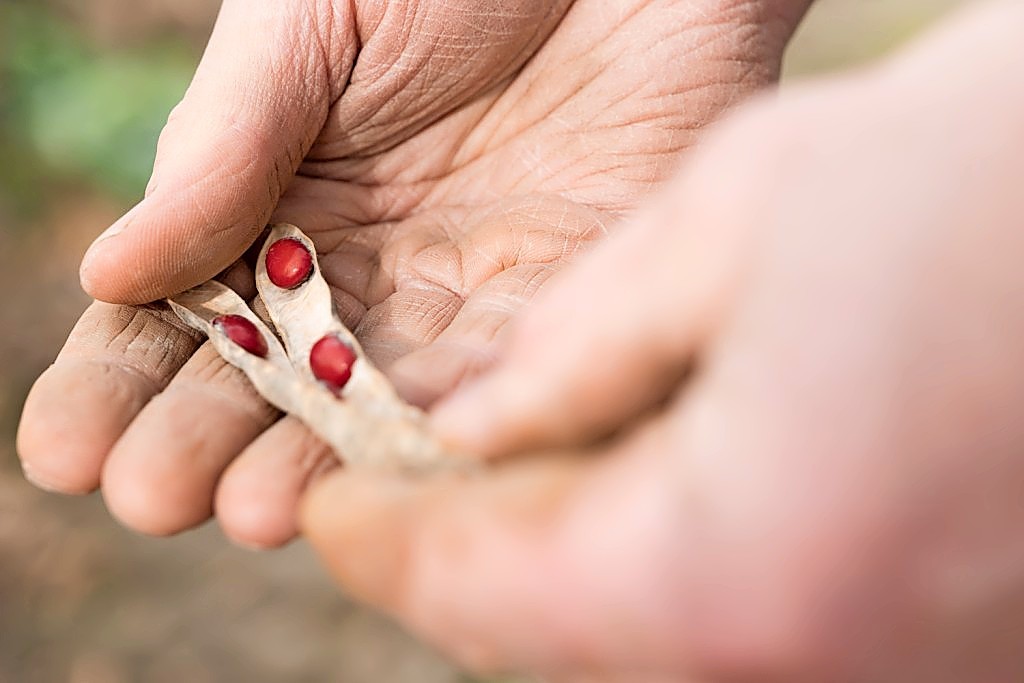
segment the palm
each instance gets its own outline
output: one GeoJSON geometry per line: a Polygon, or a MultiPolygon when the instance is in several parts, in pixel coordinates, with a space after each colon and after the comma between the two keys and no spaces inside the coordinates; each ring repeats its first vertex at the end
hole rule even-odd
{"type": "MultiPolygon", "coordinates": [[[[503,37],[474,60],[427,59],[415,69],[380,69],[388,54],[432,54],[414,36],[398,46],[386,18],[366,40],[341,98],[326,112],[324,124],[276,209],[276,218],[300,225],[315,241],[340,314],[409,400],[427,405],[488,362],[497,334],[554,271],[662,178],[701,127],[736,98],[772,77],[776,63],[736,36],[748,28],[738,18],[734,36],[723,16],[708,17],[706,8],[689,14],[643,1],[627,11],[618,3],[579,1],[564,15],[532,0],[520,3],[521,17],[505,20],[503,37]]],[[[89,490],[101,482],[111,509],[130,525],[152,533],[172,533],[206,520],[214,506],[231,536],[262,546],[283,542],[295,534],[294,507],[309,478],[335,461],[296,420],[279,418],[211,348],[157,309],[95,305],[86,312],[56,365],[38,383],[26,407],[20,443],[27,470],[66,490],[89,490]],[[68,385],[79,387],[71,401],[68,385]]],[[[479,39],[480,25],[468,25],[467,38],[479,39]]]]}

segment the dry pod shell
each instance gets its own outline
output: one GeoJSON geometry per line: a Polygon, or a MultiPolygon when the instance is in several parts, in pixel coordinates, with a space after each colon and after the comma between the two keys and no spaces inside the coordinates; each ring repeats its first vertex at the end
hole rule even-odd
{"type": "Polygon", "coordinates": [[[175,311],[186,323],[206,333],[221,356],[244,372],[262,396],[278,408],[301,419],[308,427],[332,446],[340,458],[350,464],[369,464],[417,472],[467,467],[470,460],[446,452],[428,430],[423,412],[401,400],[385,376],[366,358],[356,338],[336,317],[329,287],[321,275],[312,242],[294,225],[281,224],[272,226],[256,267],[256,283],[259,294],[253,307],[266,313],[275,328],[273,332],[234,291],[214,280],[167,300],[175,311]]]}

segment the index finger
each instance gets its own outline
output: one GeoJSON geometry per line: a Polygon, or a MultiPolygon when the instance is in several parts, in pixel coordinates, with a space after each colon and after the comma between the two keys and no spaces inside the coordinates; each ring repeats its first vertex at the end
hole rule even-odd
{"type": "Polygon", "coordinates": [[[56,360],[35,383],[25,403],[17,436],[17,447],[26,476],[42,488],[65,493],[87,493],[98,488],[103,463],[112,447],[144,405],[165,387],[201,342],[200,335],[185,326],[171,312],[155,307],[124,306],[95,302],[83,314],[56,360]]]}

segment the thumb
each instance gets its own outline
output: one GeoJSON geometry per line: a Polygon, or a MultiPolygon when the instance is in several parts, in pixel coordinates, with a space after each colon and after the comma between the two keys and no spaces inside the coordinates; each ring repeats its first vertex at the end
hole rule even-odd
{"type": "Polygon", "coordinates": [[[589,255],[557,277],[515,324],[499,361],[491,371],[434,408],[432,423],[439,435],[457,449],[493,457],[517,451],[584,444],[609,435],[617,427],[661,401],[681,382],[697,346],[711,333],[735,285],[743,254],[739,251],[751,202],[737,197],[736,187],[751,187],[731,160],[749,158],[749,154],[736,154],[750,141],[728,138],[737,149],[716,149],[717,155],[697,162],[660,198],[589,255]]]}
{"type": "Polygon", "coordinates": [[[678,609],[663,608],[674,597],[669,578],[678,581],[683,568],[672,548],[689,530],[678,523],[677,481],[671,461],[662,457],[666,430],[655,428],[630,440],[629,446],[595,457],[552,453],[491,468],[484,476],[399,479],[366,471],[348,471],[320,482],[303,501],[302,524],[308,540],[350,596],[396,615],[408,627],[476,671],[525,670],[562,676],[578,668],[610,674],[620,668],[635,672],[638,666],[675,668],[682,657],[678,609]],[[656,591],[657,599],[648,599],[643,590],[656,591]],[[640,641],[625,634],[645,634],[640,641]]]}
{"type": "MultiPolygon", "coordinates": [[[[176,108],[161,135],[154,172],[144,200],[101,235],[88,250],[81,267],[82,288],[97,299],[115,303],[142,303],[177,293],[213,277],[241,256],[263,229],[280,196],[323,125],[332,97],[332,86],[344,79],[333,73],[334,65],[351,63],[353,40],[323,40],[317,20],[294,9],[298,4],[267,1],[225,0],[203,59],[183,101],[176,108]],[[330,55],[322,46],[338,45],[339,55],[330,55]]],[[[351,23],[332,18],[335,33],[351,23]]]]}

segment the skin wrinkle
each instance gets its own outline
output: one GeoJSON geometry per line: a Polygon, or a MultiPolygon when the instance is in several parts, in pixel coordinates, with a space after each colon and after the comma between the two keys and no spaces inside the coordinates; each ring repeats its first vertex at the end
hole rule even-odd
{"type": "Polygon", "coordinates": [[[389,192],[388,188],[382,187],[363,190],[354,184],[339,182],[333,179],[308,176],[300,173],[291,186],[288,194],[277,207],[273,217],[273,221],[294,222],[290,217],[295,214],[304,215],[303,226],[305,232],[317,238],[318,246],[327,239],[325,251],[331,251],[341,240],[331,236],[346,228],[391,222],[393,218],[386,213],[389,206],[400,212],[402,208],[378,198],[389,192]]]}
{"type": "MultiPolygon", "coordinates": [[[[283,193],[284,189],[281,179],[283,175],[279,159],[275,159],[273,171],[270,175],[267,185],[267,202],[271,205],[276,202],[277,198],[283,193]]],[[[233,230],[238,226],[231,226],[233,230]]]]}
{"type": "MultiPolygon", "coordinates": [[[[155,381],[146,373],[133,365],[125,363],[117,357],[108,357],[98,356],[92,358],[82,359],[78,361],[86,365],[101,369],[104,376],[114,376],[119,373],[129,375],[144,386],[149,396],[156,396],[165,386],[155,381]]],[[[110,384],[125,398],[131,398],[135,402],[139,402],[139,398],[135,396],[135,392],[129,390],[128,384],[119,377],[120,381],[110,384]]],[[[147,402],[143,399],[142,403],[147,402]]]]}
{"type": "MultiPolygon", "coordinates": [[[[735,100],[737,90],[746,90],[745,84],[753,69],[739,74],[730,74],[728,78],[724,78],[714,86],[706,86],[710,89],[715,88],[715,92],[725,91],[725,101],[735,100]]],[[[514,187],[526,187],[535,186],[538,169],[549,178],[557,176],[549,169],[538,168],[537,164],[527,161],[521,168],[518,179],[511,181],[514,187]]],[[[536,118],[537,124],[541,126],[550,125],[550,121],[559,119],[557,115],[559,108],[567,105],[575,94],[585,93],[586,85],[578,85],[572,95],[556,104],[554,108],[545,110],[545,116],[536,118]]],[[[721,41],[731,39],[729,32],[711,31],[710,37],[705,41],[698,42],[694,50],[700,51],[715,50],[721,41]]],[[[455,179],[460,171],[467,175],[473,175],[470,170],[474,163],[486,165],[487,161],[486,154],[458,167],[449,175],[449,179],[455,179]]],[[[644,177],[641,184],[645,189],[665,171],[652,172],[644,177]]],[[[441,188],[442,182],[432,197],[427,200],[426,204],[443,202],[445,198],[441,188]]],[[[699,97],[703,88],[694,88],[682,94],[690,98],[699,97]]],[[[636,96],[635,89],[631,89],[620,96],[620,101],[626,101],[636,96]]],[[[589,82],[595,82],[604,72],[600,71],[591,75],[589,82]]],[[[605,207],[614,210],[622,209],[623,205],[616,203],[605,207]]],[[[677,134],[674,130],[668,134],[671,139],[677,139],[677,134]]],[[[565,179],[562,185],[572,184],[573,179],[565,179]]],[[[564,167],[570,168],[575,165],[567,160],[564,167]]],[[[601,173],[601,167],[595,167],[593,173],[597,174],[601,173]]],[[[494,153],[500,154],[505,151],[499,147],[494,153]]],[[[497,103],[489,108],[494,112],[498,107],[497,103]]],[[[600,116],[605,114],[609,109],[602,109],[600,116]]],[[[623,121],[621,125],[630,125],[631,122],[623,121]]],[[[575,198],[585,201],[585,197],[578,196],[575,198]]],[[[561,185],[554,188],[559,190],[561,185]]]]}
{"type": "Polygon", "coordinates": [[[271,417],[279,414],[277,409],[265,402],[259,395],[252,392],[247,381],[242,373],[224,361],[213,348],[211,343],[207,341],[187,362],[182,371],[177,374],[159,396],[166,398],[173,398],[175,393],[180,393],[184,396],[203,394],[221,399],[213,403],[235,406],[254,419],[256,423],[270,425],[271,417]]]}
{"type": "MultiPolygon", "coordinates": [[[[487,285],[497,281],[502,276],[523,265],[513,265],[491,276],[481,285],[463,307],[463,310],[472,306],[474,313],[479,313],[481,303],[490,302],[484,309],[500,313],[512,313],[524,304],[528,295],[539,287],[554,270],[545,264],[530,263],[525,266],[541,266],[522,283],[524,293],[520,295],[503,294],[497,297],[487,293],[487,285]]],[[[458,380],[483,361],[493,360],[493,352],[487,351],[485,347],[491,342],[507,322],[508,317],[499,315],[495,325],[489,328],[489,332],[472,345],[460,344],[462,349],[470,348],[478,358],[475,364],[467,365],[459,375],[458,380]]],[[[458,325],[454,324],[449,328],[454,331],[458,325]]]]}
{"type": "Polygon", "coordinates": [[[301,481],[303,490],[321,476],[340,467],[341,466],[335,455],[326,444],[321,444],[318,448],[304,449],[297,466],[306,474],[301,481]]]}
{"type": "MultiPolygon", "coordinates": [[[[465,301],[469,288],[466,281],[465,254],[462,249],[471,233],[457,223],[450,214],[440,213],[436,219],[436,229],[440,231],[441,239],[431,244],[427,248],[442,254],[442,260],[446,261],[447,267],[442,268],[439,276],[427,276],[424,268],[416,266],[423,260],[415,257],[410,260],[413,272],[432,283],[459,297],[460,301],[465,301]],[[445,285],[445,273],[448,277],[445,285]]],[[[419,252],[421,256],[425,250],[419,252]]]]}
{"type": "Polygon", "coordinates": [[[215,351],[211,343],[207,341],[200,348],[188,361],[189,376],[194,377],[202,382],[233,382],[242,385],[241,373],[225,362],[215,351]]]}
{"type": "MultiPolygon", "coordinates": [[[[172,382],[160,395],[162,400],[174,400],[176,394],[193,397],[204,395],[215,397],[217,403],[231,406],[251,419],[254,424],[268,426],[281,415],[280,411],[259,398],[251,397],[248,392],[241,392],[229,389],[223,381],[229,375],[220,368],[215,368],[212,375],[204,376],[191,376],[179,382],[172,382]],[[241,396],[250,400],[239,400],[241,396]]],[[[231,381],[231,386],[238,383],[231,381]]],[[[193,398],[189,402],[193,402],[197,399],[193,398]]]]}
{"type": "MultiPolygon", "coordinates": [[[[492,103],[488,109],[493,108],[494,104],[492,103]]],[[[448,174],[450,176],[452,172],[453,171],[449,171],[448,174]]],[[[628,125],[628,124],[624,122],[622,125],[628,125]]],[[[737,80],[744,80],[742,77],[737,80]]],[[[624,97],[628,97],[628,93],[627,95],[622,96],[624,97]]],[[[645,181],[648,182],[649,182],[649,180],[645,181]]],[[[443,175],[440,177],[444,177],[443,175]]]]}
{"type": "MultiPolygon", "coordinates": [[[[459,60],[465,67],[436,84],[437,90],[447,92],[447,101],[444,109],[430,108],[422,109],[421,94],[430,91],[412,84],[423,71],[426,50],[416,48],[403,50],[397,62],[391,58],[395,51],[381,49],[388,43],[405,41],[406,45],[417,46],[420,38],[434,39],[435,50],[440,39],[450,40],[451,28],[441,33],[426,22],[440,11],[432,2],[414,11],[408,10],[405,3],[388,3],[387,15],[401,14],[401,21],[396,25],[385,17],[376,28],[373,36],[367,38],[352,78],[352,88],[362,88],[364,78],[372,94],[367,104],[378,101],[387,102],[384,107],[362,106],[360,115],[340,117],[339,110],[332,114],[337,124],[329,124],[328,131],[334,131],[344,121],[344,127],[324,137],[341,140],[343,145],[321,146],[313,151],[312,158],[322,160],[341,159],[355,153],[360,155],[377,154],[392,148],[398,139],[409,137],[471,101],[516,71],[520,66],[517,62],[504,69],[495,70],[494,50],[483,51],[476,47],[468,54],[459,53],[459,60]],[[365,138],[364,130],[373,125],[373,118],[396,120],[403,122],[386,136],[356,149],[347,149],[344,141],[356,138],[365,138]],[[374,62],[381,54],[378,71],[383,70],[383,74],[374,72],[374,62]],[[486,74],[485,82],[470,76],[477,73],[486,74]],[[453,96],[452,87],[459,91],[465,89],[465,94],[453,96]],[[392,76],[397,65],[402,65],[397,78],[392,76]],[[415,114],[410,124],[405,118],[415,114]],[[410,26],[419,30],[414,35],[410,26]],[[405,90],[414,94],[406,97],[405,90]]],[[[528,15],[530,21],[524,20],[510,36],[516,36],[527,28],[532,36],[539,36],[538,23],[544,28],[543,38],[555,28],[555,21],[566,6],[564,1],[528,15]]],[[[536,45],[522,40],[517,46],[521,58],[536,51],[536,45]]],[[[452,11],[451,3],[440,3],[448,5],[446,12],[452,11]]],[[[495,21],[496,16],[480,14],[495,21]]],[[[438,50],[443,60],[444,50],[438,50]]]]}
{"type": "MultiPolygon", "coordinates": [[[[535,264],[529,264],[536,267],[533,273],[526,277],[521,283],[522,292],[517,298],[517,302],[520,306],[528,304],[540,289],[558,270],[553,264],[545,263],[537,263],[535,264]]],[[[570,247],[567,244],[566,259],[572,256],[578,248],[574,246],[570,247]],[[572,253],[568,252],[571,247],[572,253]]]]}
{"type": "Polygon", "coordinates": [[[102,341],[101,351],[82,355],[71,349],[63,351],[58,358],[58,362],[73,358],[75,362],[88,366],[101,367],[105,374],[110,374],[116,369],[137,379],[146,386],[149,396],[158,393],[172,377],[176,366],[196,344],[196,336],[173,326],[163,328],[173,330],[174,340],[169,339],[158,345],[149,340],[141,346],[145,349],[159,347],[161,351],[160,357],[154,361],[150,356],[139,357],[138,353],[129,353],[130,349],[139,349],[136,340],[145,335],[160,337],[152,334],[152,325],[161,321],[151,311],[118,306],[113,318],[90,317],[94,322],[88,329],[77,328],[72,336],[85,346],[92,347],[91,340],[102,341]],[[112,332],[107,325],[107,321],[119,321],[120,328],[112,332]]]}
{"type": "Polygon", "coordinates": [[[443,288],[452,295],[464,301],[469,290],[466,283],[464,257],[461,247],[461,241],[449,241],[441,242],[425,246],[410,260],[410,270],[418,277],[427,282],[443,288]],[[435,265],[439,260],[443,264],[440,268],[435,265]]]}
{"type": "Polygon", "coordinates": [[[553,236],[556,234],[538,231],[524,232],[510,259],[502,263],[501,271],[495,274],[501,274],[518,265],[548,265],[566,261],[576,250],[575,245],[570,246],[570,240],[567,235],[563,237],[557,250],[549,254],[539,255],[531,255],[531,251],[535,253],[540,250],[530,239],[534,236],[542,237],[553,236]]]}
{"type": "MultiPolygon", "coordinates": [[[[501,147],[505,140],[519,138],[532,127],[555,115],[560,107],[583,92],[587,83],[591,82],[606,72],[609,59],[605,57],[602,62],[589,71],[583,83],[573,83],[573,90],[561,96],[555,102],[532,114],[526,124],[517,128],[502,131],[502,138],[495,137],[500,128],[483,134],[482,142],[473,146],[484,149],[501,147]]],[[[524,83],[521,87],[510,88],[492,108],[495,112],[493,116],[504,123],[508,112],[517,107],[519,102],[529,101],[531,97],[537,97],[535,84],[540,80],[534,77],[534,71],[545,67],[536,65],[548,57],[542,49],[535,58],[524,69],[516,83],[524,83]]],[[[560,68],[568,70],[577,61],[582,58],[591,58],[594,54],[588,49],[582,48],[574,51],[569,55],[560,57],[560,68]]],[[[587,45],[598,43],[609,35],[614,35],[617,26],[613,24],[607,35],[594,39],[587,35],[587,45]]],[[[459,160],[457,168],[468,166],[468,161],[459,160]]],[[[479,158],[480,154],[472,151],[470,155],[479,158]]],[[[629,18],[640,13],[639,7],[629,18]]],[[[544,100],[548,99],[541,94],[537,99],[544,100]]]]}
{"type": "MultiPolygon", "coordinates": [[[[455,223],[450,212],[440,212],[429,217],[432,231],[438,231],[437,237],[420,245],[408,255],[395,254],[396,261],[384,270],[394,273],[411,273],[413,277],[394,282],[392,293],[385,299],[392,307],[389,314],[393,320],[416,320],[420,330],[417,346],[421,348],[435,339],[440,328],[449,325],[458,314],[464,291],[477,291],[520,265],[545,265],[564,260],[576,251],[576,242],[591,239],[605,231],[603,224],[569,228],[566,222],[569,207],[562,205],[557,216],[546,223],[549,228],[529,230],[510,244],[504,244],[496,254],[480,249],[473,238],[477,231],[496,220],[501,224],[515,225],[517,215],[536,211],[536,200],[512,211],[490,211],[480,217],[455,223]],[[490,263],[489,271],[475,282],[469,282],[462,266],[466,260],[475,263],[490,263]],[[431,308],[423,308],[424,302],[417,297],[409,298],[409,294],[416,290],[441,292],[440,300],[431,308]],[[551,237],[561,234],[554,252],[550,251],[551,237]],[[421,319],[428,321],[426,326],[419,326],[421,319]]],[[[493,310],[509,314],[524,303],[525,299],[519,296],[510,299],[506,296],[492,306],[493,310]]],[[[370,334],[381,322],[375,317],[362,316],[356,332],[362,335],[370,334]]],[[[537,217],[534,212],[525,225],[536,225],[537,217]]],[[[402,243],[402,234],[394,235],[395,243],[402,243]]],[[[529,281],[543,279],[532,274],[529,281]]],[[[382,250],[385,255],[392,252],[386,247],[382,250]]]]}
{"type": "MultiPolygon", "coordinates": [[[[262,146],[259,133],[254,129],[247,129],[238,118],[232,120],[225,130],[225,135],[213,146],[233,148],[244,147],[247,151],[243,154],[218,155],[217,159],[224,157],[230,159],[243,158],[246,164],[232,173],[237,177],[247,177],[258,164],[261,157],[262,146]]],[[[256,222],[240,220],[227,226],[211,220],[212,217],[204,203],[197,199],[205,193],[197,187],[211,183],[211,177],[206,172],[201,172],[195,176],[190,184],[175,189],[175,194],[187,197],[193,209],[200,217],[203,224],[208,226],[207,230],[214,236],[221,234],[230,234],[246,222],[256,222]]],[[[264,226],[260,225],[257,230],[262,231],[264,226]]],[[[258,231],[253,237],[258,236],[258,231]]]]}
{"type": "MultiPolygon", "coordinates": [[[[380,304],[395,292],[394,285],[385,281],[380,270],[380,263],[368,261],[366,265],[369,271],[358,280],[362,282],[361,287],[354,279],[339,275],[338,278],[329,278],[331,288],[337,292],[353,299],[363,308],[368,309],[380,304]],[[384,284],[385,290],[380,292],[381,287],[374,287],[374,283],[384,284]],[[378,294],[371,294],[377,290],[378,294]]],[[[321,266],[327,280],[329,272],[335,270],[331,259],[325,258],[321,266]]],[[[351,255],[344,252],[344,256],[351,255]]]]}
{"type": "MultiPolygon", "coordinates": [[[[176,363],[167,361],[176,356],[180,362],[182,341],[186,340],[192,348],[198,344],[199,336],[174,324],[170,329],[174,332],[168,333],[167,319],[145,309],[135,309],[131,307],[119,307],[131,315],[122,328],[111,335],[104,344],[104,351],[112,360],[120,353],[128,357],[147,359],[139,362],[141,368],[130,368],[141,374],[145,374],[145,370],[151,370],[162,376],[171,376],[176,363]],[[156,362],[150,361],[151,353],[137,354],[139,350],[159,349],[160,355],[156,362]]],[[[101,326],[97,324],[92,334],[107,336],[101,326]]]]}
{"type": "Polygon", "coordinates": [[[424,317],[431,322],[423,334],[422,339],[425,346],[433,342],[441,332],[448,327],[464,304],[462,298],[456,295],[450,295],[445,299],[436,301],[433,308],[428,308],[424,313],[424,317]]]}
{"type": "MultiPolygon", "coordinates": [[[[447,175],[450,177],[461,171],[482,160],[488,151],[501,150],[506,141],[519,139],[533,128],[542,124],[548,120],[557,117],[557,112],[562,105],[583,91],[586,83],[577,85],[575,90],[568,95],[562,100],[554,103],[548,108],[538,113],[523,126],[512,130],[500,131],[505,135],[503,139],[486,138],[482,145],[480,153],[472,153],[469,157],[462,159],[456,154],[456,163],[447,175]]],[[[525,91],[516,95],[517,99],[527,100],[531,95],[532,83],[528,82],[525,91]]],[[[501,96],[499,102],[494,103],[487,113],[490,114],[510,96],[506,93],[501,96]]],[[[586,78],[590,80],[595,80],[603,73],[599,71],[588,74],[586,78]]],[[[572,70],[573,63],[569,61],[566,65],[567,70],[572,70]]],[[[486,119],[482,119],[480,125],[486,123],[486,119]]]]}
{"type": "Polygon", "coordinates": [[[155,348],[160,350],[160,356],[154,364],[154,369],[161,374],[170,374],[173,370],[180,354],[176,352],[177,348],[176,340],[160,334],[159,330],[152,330],[154,326],[160,324],[155,320],[147,320],[142,332],[137,338],[128,344],[126,351],[131,352],[136,341],[143,343],[151,349],[155,348]],[[150,338],[142,340],[145,335],[150,338]]]}
{"type": "Polygon", "coordinates": [[[357,328],[365,316],[369,309],[355,297],[349,293],[340,289],[336,289],[332,294],[332,298],[336,308],[337,315],[344,325],[350,329],[357,328]]]}
{"type": "Polygon", "coordinates": [[[362,188],[376,188],[380,186],[400,184],[409,189],[421,184],[428,185],[449,175],[455,156],[467,137],[472,134],[482,119],[488,116],[500,93],[509,85],[510,81],[506,79],[483,93],[475,100],[455,110],[444,120],[430,126],[398,148],[384,155],[370,156],[355,154],[342,161],[316,162],[306,162],[305,167],[323,176],[336,180],[345,181],[362,188]],[[391,163],[398,156],[418,156],[411,153],[410,147],[422,147],[429,150],[431,167],[421,170],[407,163],[391,163]],[[427,137],[434,138],[428,146],[422,142],[427,137]]]}
{"type": "MultiPolygon", "coordinates": [[[[134,307],[122,306],[117,306],[115,320],[120,324],[120,328],[110,336],[103,347],[110,351],[119,342],[122,335],[129,334],[132,340],[138,335],[139,331],[129,329],[147,313],[134,307]]],[[[98,317],[88,332],[81,332],[82,336],[100,336],[106,326],[98,317]]],[[[94,306],[101,306],[104,304],[94,304],[94,306]]],[[[76,330],[76,334],[80,333],[76,330]]]]}
{"type": "MultiPolygon", "coordinates": [[[[353,18],[357,13],[353,2],[349,3],[349,13],[347,18],[340,14],[340,4],[329,0],[308,0],[304,5],[306,19],[319,51],[323,82],[327,84],[329,108],[335,104],[344,92],[359,49],[353,18]],[[345,43],[336,55],[331,42],[339,25],[345,25],[348,29],[345,43]],[[338,64],[344,65],[345,77],[337,77],[336,70],[338,64]],[[318,19],[323,16],[328,18],[323,24],[318,19]]],[[[303,147],[308,150],[315,141],[316,133],[303,147]]]]}
{"type": "Polygon", "coordinates": [[[530,263],[517,266],[504,270],[502,275],[512,273],[521,289],[521,293],[500,292],[493,294],[483,293],[474,300],[474,305],[479,307],[483,301],[486,305],[485,310],[496,313],[505,314],[501,317],[506,321],[510,315],[521,308],[555,271],[546,264],[538,263],[530,263]],[[523,278],[519,278],[518,273],[513,273],[518,269],[523,269],[533,267],[532,273],[523,278]]]}

